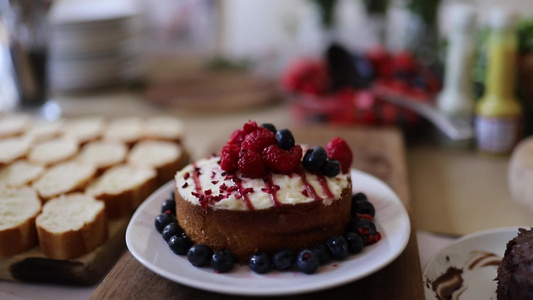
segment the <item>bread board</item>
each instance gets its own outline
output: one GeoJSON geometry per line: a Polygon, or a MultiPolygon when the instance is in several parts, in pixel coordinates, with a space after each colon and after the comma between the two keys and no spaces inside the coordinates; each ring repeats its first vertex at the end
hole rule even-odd
{"type": "Polygon", "coordinates": [[[108,225],[109,235],[109,239],[102,245],[90,252],[78,258],[67,260],[59,260],[48,258],[43,254],[38,246],[24,252],[8,258],[0,259],[0,280],[6,280],[32,282],[64,284],[77,285],[91,285],[97,283],[116,261],[123,252],[125,248],[124,236],[127,225],[129,221],[129,217],[109,221],[108,225]]]}

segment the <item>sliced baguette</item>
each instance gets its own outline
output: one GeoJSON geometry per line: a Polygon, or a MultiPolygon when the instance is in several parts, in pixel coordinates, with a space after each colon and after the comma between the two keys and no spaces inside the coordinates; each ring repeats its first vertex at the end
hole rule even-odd
{"type": "Polygon", "coordinates": [[[174,117],[159,116],[146,119],[145,124],[143,129],[144,131],[143,135],[147,139],[165,140],[180,143],[183,137],[184,133],[184,125],[182,121],[174,117]]]}
{"type": "Polygon", "coordinates": [[[107,140],[123,142],[129,146],[131,146],[142,138],[143,130],[143,121],[139,118],[132,117],[126,118],[117,119],[110,121],[104,134],[103,139],[107,140]]]}
{"type": "Polygon", "coordinates": [[[28,161],[37,164],[42,164],[48,166],[54,165],[61,162],[68,160],[73,157],[79,150],[79,145],[77,141],[73,139],[69,138],[59,138],[61,139],[56,139],[42,142],[37,144],[32,147],[28,154],[28,161]]]}
{"type": "Polygon", "coordinates": [[[104,171],[113,166],[123,163],[126,158],[128,150],[126,146],[123,143],[111,141],[96,141],[88,143],[84,146],[79,154],[75,159],[81,162],[94,165],[97,169],[99,174],[103,173],[104,171]]]}
{"type": "Polygon", "coordinates": [[[96,171],[95,167],[89,164],[73,161],[63,163],[59,164],[47,170],[33,185],[41,199],[46,202],[46,201],[59,195],[83,191],[86,186],[92,179],[95,175],[96,171]]]}
{"type": "Polygon", "coordinates": [[[76,193],[78,194],[64,195],[50,200],[43,206],[42,213],[36,218],[36,225],[40,246],[43,253],[50,258],[63,260],[78,257],[91,251],[106,241],[108,236],[107,221],[105,215],[105,207],[103,203],[88,195],[76,193]]]}
{"type": "Polygon", "coordinates": [[[8,137],[19,136],[23,134],[30,126],[30,118],[25,115],[8,115],[0,117],[0,139],[8,137]]]}
{"type": "Polygon", "coordinates": [[[33,164],[25,160],[19,160],[1,169],[0,170],[0,186],[15,187],[22,187],[30,184],[40,177],[44,173],[45,169],[43,165],[33,164]]]}
{"type": "Polygon", "coordinates": [[[86,190],[87,194],[91,195],[105,203],[108,217],[113,219],[128,215],[157,188],[156,174],[155,170],[148,168],[140,168],[127,165],[119,165],[107,170],[103,175],[88,186],[86,190]]]}
{"type": "Polygon", "coordinates": [[[76,140],[82,144],[98,139],[103,134],[105,127],[105,122],[102,118],[98,117],[88,117],[84,118],[72,120],[66,123],[64,127],[64,136],[72,138],[76,140]]]}
{"type": "Polygon", "coordinates": [[[29,138],[21,137],[14,137],[12,138],[8,138],[0,140],[0,167],[11,163],[18,159],[24,158],[27,154],[30,149],[31,145],[31,141],[29,138]]]}
{"type": "Polygon", "coordinates": [[[189,158],[186,152],[176,143],[165,141],[142,141],[135,145],[128,156],[128,163],[135,166],[142,167],[148,167],[156,169],[157,172],[158,184],[161,185],[172,179],[177,171],[189,163],[189,158]]]}
{"type": "Polygon", "coordinates": [[[0,188],[0,258],[9,257],[29,249],[37,245],[37,234],[35,226],[35,220],[41,209],[41,202],[32,188],[27,188],[15,189],[0,188]]]}
{"type": "Polygon", "coordinates": [[[26,131],[25,136],[29,137],[35,142],[40,142],[57,138],[63,133],[61,129],[63,122],[61,121],[36,121],[31,124],[30,128],[26,131]]]}

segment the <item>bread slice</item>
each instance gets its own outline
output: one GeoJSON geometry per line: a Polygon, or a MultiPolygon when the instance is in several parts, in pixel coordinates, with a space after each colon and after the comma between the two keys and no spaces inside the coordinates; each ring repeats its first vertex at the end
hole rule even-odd
{"type": "Polygon", "coordinates": [[[43,165],[33,164],[25,160],[19,160],[1,169],[0,170],[0,186],[15,187],[22,187],[30,184],[40,177],[44,173],[45,169],[43,165]]]}
{"type": "Polygon", "coordinates": [[[33,189],[26,187],[27,188],[15,189],[0,188],[0,258],[9,257],[29,249],[37,245],[37,235],[35,225],[35,220],[41,209],[41,202],[33,189]]]}
{"type": "Polygon", "coordinates": [[[63,260],[78,257],[91,251],[106,241],[108,237],[107,221],[105,215],[105,205],[101,202],[88,195],[76,193],[77,194],[65,195],[50,200],[43,206],[42,213],[36,218],[36,225],[40,246],[43,253],[50,258],[63,260]]]}
{"type": "Polygon", "coordinates": [[[59,120],[57,121],[48,121],[42,120],[40,121],[36,121],[31,124],[30,128],[26,131],[25,136],[29,137],[35,142],[40,142],[57,138],[62,134],[62,130],[61,130],[63,122],[59,120]]]}
{"type": "Polygon", "coordinates": [[[126,118],[117,119],[110,121],[104,134],[103,139],[108,140],[123,142],[129,146],[131,146],[142,138],[143,130],[143,121],[139,118],[132,117],[126,118]]]}
{"type": "Polygon", "coordinates": [[[8,164],[13,162],[18,159],[24,158],[27,154],[31,146],[31,141],[29,138],[21,137],[11,137],[13,138],[8,138],[0,140],[0,167],[8,164]]]}
{"type": "Polygon", "coordinates": [[[128,163],[135,166],[142,167],[148,167],[156,169],[159,186],[173,179],[176,172],[189,163],[189,158],[186,152],[176,143],[165,141],[142,141],[135,145],[128,156],[128,163]]]}
{"type": "Polygon", "coordinates": [[[98,139],[103,134],[105,127],[105,122],[102,118],[98,117],[88,117],[86,118],[76,119],[68,122],[63,126],[64,136],[72,138],[76,140],[81,144],[98,139]]]}
{"type": "Polygon", "coordinates": [[[119,165],[107,170],[103,175],[88,186],[86,190],[87,194],[91,195],[105,203],[108,217],[113,219],[128,215],[141,203],[157,188],[156,175],[155,169],[147,168],[139,168],[127,165],[119,165]]]}
{"type": "Polygon", "coordinates": [[[144,137],[147,139],[151,139],[173,141],[178,143],[182,140],[184,133],[184,124],[180,119],[173,117],[158,116],[146,119],[144,127],[144,137]]]}
{"type": "Polygon", "coordinates": [[[28,161],[37,164],[41,164],[49,166],[68,160],[73,157],[79,150],[79,145],[77,141],[71,138],[60,138],[58,139],[50,140],[39,143],[33,146],[28,154],[28,161]]]}
{"type": "Polygon", "coordinates": [[[74,193],[74,192],[83,191],[86,186],[92,179],[95,175],[96,171],[95,167],[89,164],[73,161],[63,163],[59,164],[47,170],[33,185],[33,186],[37,191],[42,200],[45,201],[63,194],[74,193]]]}
{"type": "Polygon", "coordinates": [[[19,136],[23,134],[30,126],[30,120],[29,116],[23,115],[7,115],[0,117],[0,139],[8,137],[19,136]]]}
{"type": "Polygon", "coordinates": [[[96,167],[99,174],[103,172],[112,166],[120,164],[124,162],[126,158],[128,150],[126,146],[122,143],[113,141],[96,141],[88,143],[84,146],[79,154],[75,159],[81,162],[94,165],[96,167]]]}

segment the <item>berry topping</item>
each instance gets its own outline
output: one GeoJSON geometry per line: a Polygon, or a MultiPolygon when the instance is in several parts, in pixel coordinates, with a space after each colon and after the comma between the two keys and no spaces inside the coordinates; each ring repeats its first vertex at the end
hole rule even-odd
{"type": "Polygon", "coordinates": [[[301,159],[302,155],[302,149],[300,145],[296,145],[289,150],[285,150],[281,148],[277,145],[272,145],[263,150],[263,158],[267,166],[272,170],[281,173],[285,174],[289,174],[297,171],[300,164],[301,159]]]}
{"type": "Polygon", "coordinates": [[[178,255],[183,255],[187,254],[188,251],[192,245],[192,242],[188,236],[184,233],[181,234],[172,236],[168,241],[168,245],[172,252],[178,255]]]}
{"type": "Polygon", "coordinates": [[[278,270],[282,271],[290,269],[296,261],[296,257],[295,252],[289,249],[284,249],[279,251],[274,254],[272,260],[274,267],[278,270]]]}
{"type": "Polygon", "coordinates": [[[249,266],[252,270],[253,271],[259,274],[264,274],[270,271],[271,269],[271,264],[269,256],[265,253],[257,253],[252,255],[249,261],[249,266]]]}
{"type": "Polygon", "coordinates": [[[239,157],[240,148],[238,145],[232,144],[227,144],[222,148],[221,152],[221,156],[220,165],[222,169],[223,170],[228,171],[232,171],[237,170],[239,157]]]}
{"type": "Polygon", "coordinates": [[[332,256],[337,259],[341,260],[347,257],[348,255],[348,246],[345,239],[341,236],[335,235],[331,237],[330,238],[327,243],[328,248],[332,256]]]}
{"type": "Polygon", "coordinates": [[[243,150],[239,156],[238,165],[238,170],[245,176],[251,178],[259,178],[265,174],[265,165],[262,158],[261,154],[256,152],[243,150]]]}
{"type": "Polygon", "coordinates": [[[305,168],[309,171],[313,171],[321,169],[324,164],[325,164],[327,159],[327,155],[326,150],[322,147],[316,146],[306,151],[305,155],[304,155],[302,163],[305,168]]]}
{"type": "Polygon", "coordinates": [[[313,273],[317,270],[320,265],[320,261],[318,255],[313,251],[308,249],[304,249],[298,253],[297,260],[297,265],[298,269],[304,273],[308,274],[312,274],[313,273]]]}
{"type": "Polygon", "coordinates": [[[190,263],[195,266],[205,266],[209,265],[212,255],[213,257],[213,252],[211,248],[208,246],[204,244],[196,244],[191,247],[187,253],[187,258],[190,263]]]}
{"type": "Polygon", "coordinates": [[[278,146],[283,149],[288,150],[294,147],[295,143],[295,140],[292,133],[289,129],[281,129],[277,131],[275,136],[277,140],[278,146]]]}
{"type": "Polygon", "coordinates": [[[341,166],[341,171],[344,173],[348,173],[350,169],[353,159],[353,154],[350,147],[342,138],[336,137],[329,142],[326,146],[325,149],[329,158],[338,160],[341,166]]]}
{"type": "Polygon", "coordinates": [[[345,233],[344,237],[347,243],[349,253],[353,254],[361,252],[364,246],[363,240],[362,239],[359,235],[354,232],[349,231],[345,233]]]}
{"type": "Polygon", "coordinates": [[[328,158],[327,159],[326,163],[322,166],[321,170],[323,175],[330,177],[332,177],[337,176],[340,172],[340,162],[334,159],[328,158]]]}
{"type": "Polygon", "coordinates": [[[239,147],[243,141],[248,134],[254,131],[258,128],[257,123],[251,121],[245,124],[244,123],[243,129],[238,129],[233,132],[229,139],[228,144],[235,144],[239,147]]]}
{"type": "Polygon", "coordinates": [[[211,261],[211,266],[216,272],[221,273],[229,272],[233,267],[235,262],[234,258],[230,251],[226,249],[222,249],[224,250],[219,250],[215,252],[212,256],[211,261]]]}
{"type": "Polygon", "coordinates": [[[171,199],[167,199],[162,202],[162,206],[161,213],[166,213],[164,212],[170,211],[172,215],[176,215],[176,204],[174,198],[169,198],[171,199]]]}
{"type": "Polygon", "coordinates": [[[320,264],[324,264],[328,263],[331,259],[330,255],[329,254],[327,246],[323,244],[319,244],[313,248],[313,250],[317,255],[319,259],[320,263],[320,264]]]}
{"type": "Polygon", "coordinates": [[[179,226],[177,222],[172,222],[165,226],[162,232],[162,236],[164,240],[168,242],[172,236],[180,234],[183,232],[183,229],[179,226]]]}
{"type": "Polygon", "coordinates": [[[375,215],[375,209],[372,203],[368,201],[359,201],[355,203],[352,202],[352,215],[360,214],[361,215],[369,215],[372,217],[376,216],[375,215]]]}
{"type": "Polygon", "coordinates": [[[264,123],[260,125],[262,126],[261,127],[265,128],[269,130],[273,133],[275,134],[277,130],[275,126],[273,124],[269,123],[264,123]]]}
{"type": "Polygon", "coordinates": [[[366,194],[365,194],[361,192],[354,194],[352,197],[352,206],[356,203],[360,201],[368,201],[366,194]]]}
{"type": "Polygon", "coordinates": [[[266,128],[258,128],[257,130],[247,135],[244,139],[241,145],[241,149],[246,149],[253,152],[262,153],[263,149],[271,145],[275,145],[277,142],[275,134],[266,128]]]}
{"type": "Polygon", "coordinates": [[[376,226],[375,226],[374,222],[371,221],[366,219],[358,219],[356,223],[356,231],[354,231],[364,238],[366,236],[371,235],[375,235],[377,232],[376,226]]]}
{"type": "Polygon", "coordinates": [[[175,217],[170,214],[164,213],[157,216],[156,215],[155,221],[155,225],[156,229],[159,233],[163,233],[162,232],[165,227],[166,226],[172,222],[176,222],[175,217]]]}

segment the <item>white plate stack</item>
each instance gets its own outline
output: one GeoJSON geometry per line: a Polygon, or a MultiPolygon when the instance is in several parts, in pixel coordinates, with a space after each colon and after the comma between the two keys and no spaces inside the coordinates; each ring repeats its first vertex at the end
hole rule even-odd
{"type": "Polygon", "coordinates": [[[49,78],[50,88],[54,91],[70,91],[111,86],[141,78],[144,68],[143,57],[142,18],[133,0],[61,0],[55,2],[50,12],[49,78]]]}

